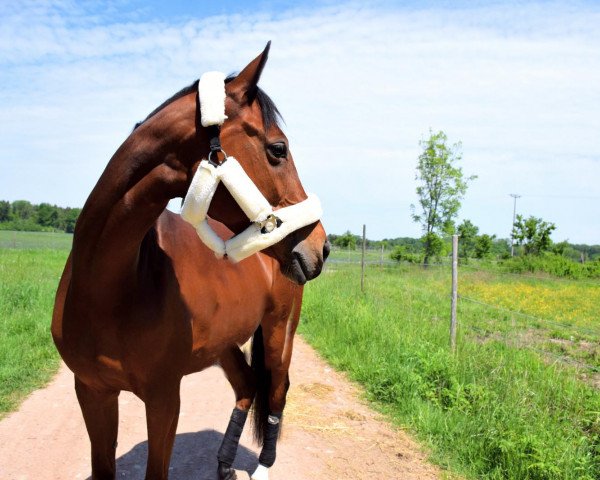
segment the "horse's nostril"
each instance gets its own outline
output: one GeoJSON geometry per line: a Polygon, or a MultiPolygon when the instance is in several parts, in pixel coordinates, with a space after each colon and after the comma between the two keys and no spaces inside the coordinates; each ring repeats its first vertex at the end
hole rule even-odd
{"type": "Polygon", "coordinates": [[[331,249],[331,245],[329,241],[326,241],[323,248],[323,260],[325,261],[328,257],[330,253],[331,249]]]}

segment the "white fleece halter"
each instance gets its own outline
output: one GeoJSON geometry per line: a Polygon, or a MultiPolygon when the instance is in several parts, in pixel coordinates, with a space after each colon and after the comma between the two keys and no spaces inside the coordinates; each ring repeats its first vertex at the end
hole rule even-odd
{"type": "MultiPolygon", "coordinates": [[[[274,211],[272,207],[233,156],[226,156],[226,160],[221,164],[216,164],[205,159],[201,161],[186,195],[181,211],[182,218],[194,226],[201,240],[220,258],[226,255],[232,262],[237,262],[280,241],[294,231],[319,220],[323,214],[319,200],[315,195],[309,194],[307,199],[294,205],[274,211]],[[227,241],[223,241],[209,225],[206,218],[210,203],[221,181],[252,223],[247,229],[227,241]]],[[[198,88],[201,108],[201,126],[222,125],[227,117],[224,112],[225,98],[224,74],[220,72],[206,72],[200,79],[198,88]]]]}

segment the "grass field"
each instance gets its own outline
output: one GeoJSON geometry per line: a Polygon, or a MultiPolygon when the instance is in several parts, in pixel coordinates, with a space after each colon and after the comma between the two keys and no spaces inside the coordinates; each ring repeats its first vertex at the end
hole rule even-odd
{"type": "Polygon", "coordinates": [[[59,278],[67,256],[67,251],[63,250],[40,249],[34,250],[0,248],[0,417],[15,408],[28,393],[44,384],[57,369],[59,364],[58,356],[50,335],[50,323],[54,297],[59,278]]]}
{"type": "MultiPolygon", "coordinates": [[[[557,326],[467,301],[460,301],[458,351],[452,356],[448,346],[450,272],[447,268],[387,267],[370,266],[367,270],[365,294],[360,291],[360,266],[332,262],[322,276],[307,286],[300,332],[336,367],[347,371],[352,378],[364,385],[369,397],[399,425],[412,431],[431,447],[433,460],[443,466],[472,478],[503,479],[600,479],[600,392],[584,379],[591,373],[540,350],[541,344],[555,338],[557,326]],[[536,341],[525,345],[521,343],[532,336],[531,331],[536,332],[536,341]]],[[[479,295],[489,303],[503,302],[504,308],[525,308],[518,294],[513,304],[504,290],[512,288],[522,289],[523,281],[530,289],[523,295],[531,298],[529,314],[549,316],[556,322],[571,311],[567,304],[561,312],[541,310],[546,296],[536,293],[553,287],[555,296],[570,293],[564,300],[572,309],[580,308],[581,315],[560,326],[562,337],[568,329],[568,322],[592,328],[598,318],[597,287],[589,284],[553,283],[546,285],[541,281],[473,272],[462,274],[459,282],[472,297],[479,295]]]]}
{"type": "Polygon", "coordinates": [[[8,231],[0,230],[0,249],[37,249],[70,250],[72,242],[73,234],[62,233],[38,232],[8,231]]]}

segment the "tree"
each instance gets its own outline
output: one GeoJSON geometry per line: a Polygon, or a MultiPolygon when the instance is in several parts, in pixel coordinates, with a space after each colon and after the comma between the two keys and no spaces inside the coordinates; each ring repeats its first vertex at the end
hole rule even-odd
{"type": "Polygon", "coordinates": [[[472,256],[473,252],[474,252],[476,240],[479,228],[473,224],[470,220],[465,219],[462,223],[458,226],[457,231],[459,238],[459,256],[467,259],[472,256]]]}
{"type": "Polygon", "coordinates": [[[352,250],[356,248],[356,242],[357,244],[356,236],[349,231],[348,231],[342,235],[337,237],[333,242],[334,246],[338,247],[352,250]]]}
{"type": "Polygon", "coordinates": [[[58,228],[59,212],[58,207],[51,205],[47,203],[41,203],[37,208],[37,223],[45,227],[49,227],[58,228]]]}
{"type": "Polygon", "coordinates": [[[502,259],[509,259],[511,255],[511,250],[510,248],[511,240],[507,238],[500,239],[494,238],[492,240],[491,254],[496,257],[502,259]]]}
{"type": "Polygon", "coordinates": [[[424,234],[423,238],[425,250],[424,263],[427,264],[431,256],[435,255],[432,242],[436,238],[431,234],[439,234],[453,230],[453,222],[458,213],[469,182],[476,178],[476,176],[464,177],[462,169],[456,165],[461,159],[460,150],[461,146],[460,142],[451,146],[447,145],[447,136],[442,130],[434,134],[430,129],[430,138],[419,142],[424,151],[419,155],[415,180],[419,183],[416,190],[419,199],[420,213],[415,213],[416,209],[414,205],[411,206],[413,220],[422,225],[424,234]]]}
{"type": "Polygon", "coordinates": [[[488,257],[490,254],[493,246],[493,242],[495,238],[495,235],[482,234],[482,235],[476,237],[474,244],[474,254],[475,258],[482,259],[488,257]]]}
{"type": "Polygon", "coordinates": [[[10,220],[10,215],[11,207],[10,202],[2,200],[1,202],[0,200],[0,222],[6,222],[10,220]]]}
{"type": "Polygon", "coordinates": [[[552,242],[550,235],[556,228],[555,224],[543,220],[532,216],[526,219],[521,215],[517,215],[513,228],[513,237],[518,245],[524,245],[525,254],[538,255],[550,249],[552,242]]]}
{"type": "Polygon", "coordinates": [[[24,220],[31,219],[34,215],[34,208],[32,204],[28,201],[24,200],[17,200],[12,203],[12,212],[15,219],[24,220]]]}
{"type": "Polygon", "coordinates": [[[75,228],[76,221],[82,209],[76,208],[66,208],[64,212],[63,222],[64,226],[64,231],[67,233],[73,233],[75,228]]]}
{"type": "Polygon", "coordinates": [[[425,234],[422,238],[423,246],[423,261],[425,265],[429,264],[430,258],[435,257],[439,257],[444,249],[444,242],[440,236],[433,232],[425,234]]]}

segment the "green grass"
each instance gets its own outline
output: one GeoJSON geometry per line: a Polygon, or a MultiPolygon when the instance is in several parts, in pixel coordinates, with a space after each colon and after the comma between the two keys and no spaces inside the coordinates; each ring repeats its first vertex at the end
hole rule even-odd
{"type": "Polygon", "coordinates": [[[65,233],[16,231],[10,231],[0,230],[0,249],[47,249],[64,250],[69,251],[71,248],[73,235],[65,233]]]}
{"type": "Polygon", "coordinates": [[[468,327],[480,325],[484,318],[492,331],[497,326],[513,324],[504,312],[486,308],[475,304],[461,306],[457,355],[452,355],[448,349],[449,271],[443,268],[372,267],[367,270],[366,293],[360,293],[359,266],[332,263],[320,278],[307,284],[300,332],[335,367],[348,372],[353,379],[364,385],[369,398],[397,424],[412,431],[431,448],[432,460],[444,467],[472,478],[499,479],[600,479],[600,392],[578,379],[579,372],[560,362],[552,362],[534,350],[513,345],[502,332],[482,338],[468,327]]]}
{"type": "Polygon", "coordinates": [[[44,249],[32,250],[0,248],[0,418],[17,407],[27,394],[45,384],[57,369],[59,364],[59,357],[51,338],[50,327],[54,296],[68,252],[64,250],[54,250],[44,249]]]}

